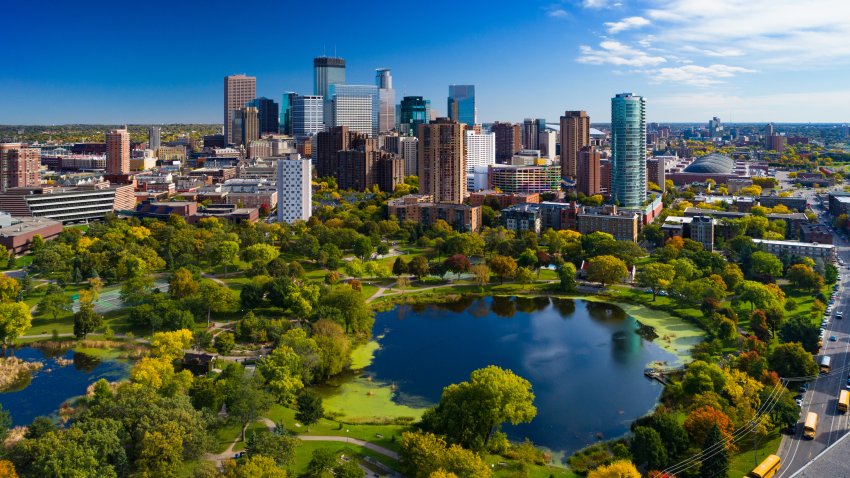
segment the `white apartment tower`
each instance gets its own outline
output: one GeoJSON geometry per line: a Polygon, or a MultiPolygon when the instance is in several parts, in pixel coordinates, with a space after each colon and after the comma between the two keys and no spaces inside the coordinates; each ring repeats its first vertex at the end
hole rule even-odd
{"type": "Polygon", "coordinates": [[[478,130],[465,130],[465,136],[467,178],[467,190],[473,190],[480,189],[480,184],[476,184],[474,177],[475,171],[486,171],[488,166],[495,164],[495,133],[483,133],[478,130]]]}
{"type": "Polygon", "coordinates": [[[311,159],[301,159],[300,154],[292,154],[286,159],[277,159],[277,189],[278,201],[277,218],[279,222],[285,222],[290,224],[298,220],[308,220],[312,214],[311,159]]]}

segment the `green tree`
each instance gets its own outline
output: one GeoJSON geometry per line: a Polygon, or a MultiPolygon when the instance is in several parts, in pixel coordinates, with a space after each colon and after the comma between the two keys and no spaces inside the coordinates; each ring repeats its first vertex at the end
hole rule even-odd
{"type": "Polygon", "coordinates": [[[336,321],[345,327],[346,333],[368,336],[374,323],[374,314],[362,294],[350,287],[335,287],[323,296],[320,303],[323,312],[334,312],[326,317],[336,321]]]}
{"type": "Polygon", "coordinates": [[[220,332],[215,338],[215,347],[218,352],[223,355],[226,355],[232,351],[235,346],[235,337],[233,333],[229,332],[220,332]]]}
{"type": "Polygon", "coordinates": [[[449,441],[474,450],[482,450],[494,432],[505,422],[516,424],[531,421],[538,411],[533,404],[534,398],[530,383],[512,372],[495,366],[489,366],[472,372],[469,381],[451,385],[444,389],[440,402],[436,407],[428,410],[423,417],[423,424],[425,428],[446,436],[449,441]]]}
{"type": "Polygon", "coordinates": [[[338,463],[336,453],[330,449],[324,448],[320,448],[313,451],[311,458],[309,462],[304,476],[311,478],[323,478],[328,476],[332,476],[332,472],[338,463]]]}
{"type": "Polygon", "coordinates": [[[225,286],[210,280],[205,280],[201,282],[199,289],[199,298],[203,307],[206,311],[207,326],[209,327],[212,312],[219,313],[225,313],[233,311],[237,308],[238,301],[232,290],[225,286]]]}
{"type": "Polygon", "coordinates": [[[526,286],[534,280],[534,276],[533,272],[529,269],[525,267],[518,267],[515,276],[517,282],[524,286],[526,286]]]}
{"type": "Polygon", "coordinates": [[[353,247],[353,251],[355,255],[362,260],[370,259],[374,253],[375,249],[371,240],[369,237],[364,236],[360,235],[354,242],[353,247]]]}
{"type": "Polygon", "coordinates": [[[631,454],[636,464],[644,465],[649,469],[662,469],[667,466],[668,460],[667,451],[658,432],[654,429],[649,427],[640,426],[635,428],[634,432],[634,436],[631,441],[631,454]]]}
{"type": "Polygon", "coordinates": [[[79,311],[74,314],[74,320],[73,333],[78,338],[85,338],[89,332],[90,333],[102,325],[102,317],[94,311],[94,306],[90,304],[81,304],[79,311]]]}
{"type": "Polygon", "coordinates": [[[773,293],[764,285],[758,282],[748,280],[741,283],[738,293],[738,300],[742,302],[750,302],[752,311],[757,308],[762,309],[767,309],[774,305],[776,301],[773,293]]]}
{"type": "Polygon", "coordinates": [[[675,274],[675,270],[673,266],[666,264],[654,262],[638,269],[636,276],[636,280],[639,286],[650,288],[653,294],[653,301],[655,301],[658,292],[669,286],[675,274]]]}
{"type": "Polygon", "coordinates": [[[558,268],[559,286],[560,291],[566,293],[573,293],[576,289],[576,267],[570,262],[566,262],[558,268]]]}
{"type": "Polygon", "coordinates": [[[231,461],[224,462],[224,471],[220,478],[287,478],[288,475],[285,469],[280,467],[272,457],[264,455],[253,455],[239,462],[231,461]]]}
{"type": "Polygon", "coordinates": [[[296,437],[274,432],[276,433],[252,433],[248,438],[246,445],[246,450],[250,456],[255,456],[259,455],[273,458],[277,465],[282,466],[288,466],[294,463],[296,450],[300,444],[300,440],[296,437]]]}
{"type": "Polygon", "coordinates": [[[296,401],[296,407],[297,411],[295,417],[301,423],[309,430],[309,426],[317,422],[323,416],[324,412],[321,396],[316,393],[311,391],[307,391],[299,395],[296,401]]]}
{"type": "Polygon", "coordinates": [[[431,478],[433,473],[450,473],[455,476],[469,478],[489,478],[492,473],[491,468],[479,455],[456,444],[448,445],[444,439],[432,433],[418,432],[403,432],[401,442],[401,448],[399,453],[402,471],[413,478],[431,478]]]}
{"type": "Polygon", "coordinates": [[[122,301],[125,305],[138,305],[144,303],[153,291],[154,281],[150,276],[144,275],[140,275],[129,278],[123,283],[119,294],[122,301]]]}
{"type": "Polygon", "coordinates": [[[336,478],[364,478],[366,474],[365,472],[358,464],[355,460],[349,460],[338,465],[334,468],[333,473],[336,478]]]}
{"type": "Polygon", "coordinates": [[[49,284],[44,296],[38,304],[37,311],[39,315],[50,315],[55,321],[61,313],[71,313],[73,302],[71,298],[65,294],[61,287],[55,284],[49,284]]]}
{"type": "Polygon", "coordinates": [[[394,262],[392,270],[393,274],[397,276],[400,276],[408,272],[408,265],[402,256],[398,256],[394,262]]]}
{"type": "Polygon", "coordinates": [[[258,243],[247,247],[241,251],[241,258],[246,262],[248,262],[257,267],[262,267],[274,260],[280,255],[280,251],[276,248],[268,244],[258,243]]]}
{"type": "Polygon", "coordinates": [[[750,262],[750,267],[751,273],[757,277],[761,277],[768,278],[772,280],[783,275],[783,269],[782,262],[773,254],[761,251],[757,251],[752,254],[750,262]]]}
{"type": "Polygon", "coordinates": [[[823,287],[824,283],[824,279],[809,266],[804,264],[795,264],[788,268],[786,273],[786,277],[795,288],[803,290],[809,290],[815,293],[819,292],[823,287]]]}
{"type": "Polygon", "coordinates": [[[739,285],[744,281],[743,273],[738,265],[733,263],[727,263],[724,267],[721,276],[724,282],[726,283],[729,290],[736,290],[739,285]]]}
{"type": "Polygon", "coordinates": [[[0,302],[14,302],[18,300],[19,295],[21,292],[21,284],[15,279],[4,274],[0,274],[0,302]]]}
{"type": "Polygon", "coordinates": [[[254,378],[249,378],[242,376],[233,378],[233,386],[235,393],[229,404],[229,412],[231,416],[238,418],[242,430],[241,439],[245,441],[245,432],[247,425],[255,420],[271,406],[273,402],[273,397],[262,388],[260,383],[254,378]]]}
{"type": "Polygon", "coordinates": [[[818,337],[819,335],[818,328],[808,317],[800,315],[794,315],[789,320],[782,324],[780,331],[780,336],[783,342],[796,342],[801,344],[805,350],[811,353],[817,353],[818,349],[818,337]]]}
{"type": "Polygon", "coordinates": [[[0,442],[4,442],[12,425],[11,415],[2,407],[0,403],[0,442]]]}
{"type": "Polygon", "coordinates": [[[415,276],[420,280],[429,273],[429,269],[428,260],[423,256],[416,256],[408,263],[408,268],[409,272],[415,276]]]}
{"type": "Polygon", "coordinates": [[[501,283],[503,283],[505,278],[511,279],[515,276],[517,269],[517,263],[513,258],[501,255],[496,255],[490,259],[489,264],[491,271],[499,277],[501,283]]]}
{"type": "Polygon", "coordinates": [[[239,253],[239,243],[235,241],[222,241],[216,246],[214,255],[213,256],[215,265],[223,265],[225,268],[225,275],[227,272],[227,267],[235,264],[237,258],[239,253]]]}
{"type": "Polygon", "coordinates": [[[721,476],[727,476],[729,469],[729,456],[719,428],[716,424],[711,429],[703,445],[703,458],[700,470],[700,478],[715,478],[721,476]]]}
{"type": "Polygon", "coordinates": [[[805,350],[801,344],[797,343],[787,343],[776,346],[769,358],[769,362],[770,368],[774,370],[782,377],[792,378],[795,377],[812,377],[816,376],[818,372],[818,368],[811,354],[805,350]]]}
{"type": "Polygon", "coordinates": [[[618,258],[610,255],[603,255],[592,258],[588,262],[587,277],[589,281],[602,283],[603,288],[606,284],[610,284],[622,282],[628,275],[628,271],[625,262],[618,258]]]}
{"type": "Polygon", "coordinates": [[[199,285],[193,276],[192,272],[185,268],[179,268],[172,273],[169,282],[169,295],[175,299],[181,299],[195,295],[199,292],[199,285]]]}
{"type": "Polygon", "coordinates": [[[690,444],[687,433],[673,414],[667,413],[656,413],[653,417],[652,427],[658,432],[660,436],[668,455],[668,459],[673,460],[677,460],[687,452],[690,444]]]}
{"type": "Polygon", "coordinates": [[[267,386],[279,403],[289,404],[295,396],[304,387],[301,377],[302,364],[300,358],[289,346],[279,346],[272,351],[272,353],[258,361],[257,369],[265,379],[267,386]]]}

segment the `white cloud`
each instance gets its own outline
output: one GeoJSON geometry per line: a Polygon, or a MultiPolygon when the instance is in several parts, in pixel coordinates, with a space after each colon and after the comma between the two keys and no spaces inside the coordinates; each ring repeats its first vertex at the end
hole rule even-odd
{"type": "Polygon", "coordinates": [[[547,10],[547,16],[551,18],[556,18],[560,19],[569,17],[569,13],[564,9],[560,7],[556,6],[550,6],[547,10]]]}
{"type": "Polygon", "coordinates": [[[608,7],[608,0],[583,0],[583,4],[584,8],[598,9],[608,7]]]}
{"type": "Polygon", "coordinates": [[[654,82],[673,82],[697,86],[712,86],[722,83],[722,80],[730,78],[742,73],[753,73],[756,71],[746,68],[719,64],[715,64],[708,66],[702,66],[690,64],[678,67],[664,67],[648,72],[654,82]]]}
{"type": "Polygon", "coordinates": [[[645,52],[616,41],[606,40],[599,43],[600,49],[595,49],[587,45],[581,45],[580,48],[581,55],[577,58],[577,62],[589,64],[609,64],[619,66],[644,67],[655,66],[667,61],[664,57],[650,55],[645,52]]]}
{"type": "Polygon", "coordinates": [[[614,34],[627,30],[639,28],[649,25],[650,21],[645,18],[638,16],[624,18],[617,22],[607,22],[604,24],[609,33],[614,34]]]}

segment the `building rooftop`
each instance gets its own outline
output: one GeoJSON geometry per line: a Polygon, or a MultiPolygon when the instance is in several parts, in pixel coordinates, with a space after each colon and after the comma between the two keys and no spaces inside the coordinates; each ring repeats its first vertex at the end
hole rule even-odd
{"type": "Polygon", "coordinates": [[[684,172],[689,173],[720,174],[732,174],[734,167],[734,160],[728,156],[716,153],[712,153],[697,159],[684,169],[684,172]]]}
{"type": "Polygon", "coordinates": [[[834,249],[836,246],[829,244],[824,244],[804,242],[799,241],[783,240],[777,240],[755,239],[754,237],[753,242],[757,244],[767,244],[791,246],[806,247],[810,247],[828,249],[834,249]]]}
{"type": "Polygon", "coordinates": [[[0,237],[11,237],[30,233],[31,231],[54,225],[61,225],[61,222],[43,217],[12,217],[4,214],[0,220],[0,237]]]}

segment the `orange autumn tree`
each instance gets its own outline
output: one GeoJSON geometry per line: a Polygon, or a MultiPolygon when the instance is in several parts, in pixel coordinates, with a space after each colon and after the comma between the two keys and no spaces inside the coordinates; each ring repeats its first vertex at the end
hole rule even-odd
{"type": "MultiPolygon", "coordinates": [[[[705,405],[692,411],[687,417],[683,425],[693,443],[704,443],[709,432],[714,425],[717,425],[724,440],[730,440],[734,428],[731,420],[724,412],[709,405],[705,405]]],[[[730,441],[727,447],[731,451],[733,446],[730,441]]]]}

